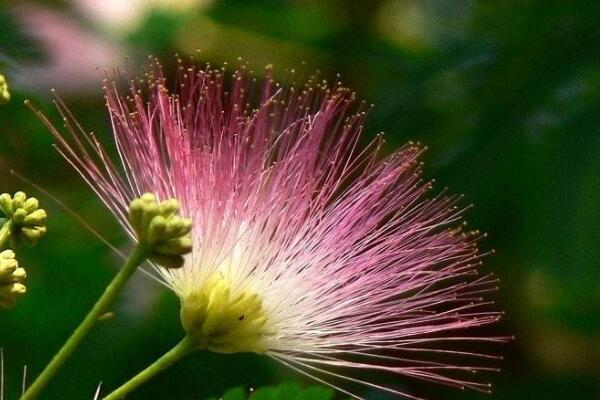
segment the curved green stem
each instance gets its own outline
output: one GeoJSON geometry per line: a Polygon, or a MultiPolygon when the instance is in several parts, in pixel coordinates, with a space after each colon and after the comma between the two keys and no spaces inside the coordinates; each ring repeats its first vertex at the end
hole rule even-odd
{"type": "Polygon", "coordinates": [[[183,339],[178,344],[148,367],[139,373],[133,378],[102,399],[107,400],[117,400],[122,398],[142,385],[161,372],[174,364],[197,348],[195,341],[188,336],[183,339]]]}
{"type": "Polygon", "coordinates": [[[124,287],[137,268],[145,259],[147,255],[147,249],[143,246],[138,245],[110,284],[106,288],[104,292],[92,309],[71,336],[38,377],[22,396],[20,400],[31,400],[37,397],[50,380],[82,341],[102,315],[107,312],[108,308],[124,287]]]}
{"type": "Polygon", "coordinates": [[[12,220],[8,219],[4,223],[0,229],[0,248],[4,247],[5,242],[10,238],[12,229],[12,220]]]}

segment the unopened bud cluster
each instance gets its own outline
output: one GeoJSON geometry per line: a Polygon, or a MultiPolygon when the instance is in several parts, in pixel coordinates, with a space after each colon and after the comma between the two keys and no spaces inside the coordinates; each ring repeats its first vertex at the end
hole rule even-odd
{"type": "Polygon", "coordinates": [[[9,91],[7,82],[5,78],[1,73],[0,76],[0,104],[5,104],[9,102],[11,96],[9,91]]]}
{"type": "Polygon", "coordinates": [[[177,268],[182,266],[184,262],[183,256],[192,250],[191,229],[191,220],[178,215],[180,207],[179,202],[175,199],[168,199],[159,203],[153,194],[147,193],[129,203],[129,220],[137,235],[139,243],[148,247],[149,254],[147,258],[162,266],[168,268],[177,268]]]}
{"type": "Polygon", "coordinates": [[[39,208],[39,203],[37,199],[33,197],[28,198],[24,192],[17,192],[12,196],[7,193],[0,194],[0,211],[5,215],[4,224],[6,232],[10,235],[11,243],[14,247],[22,243],[31,246],[35,245],[46,232],[46,222],[47,214],[44,209],[39,208]]]}
{"type": "Polygon", "coordinates": [[[17,298],[25,294],[26,288],[23,283],[26,276],[26,271],[22,268],[20,268],[16,259],[15,258],[15,253],[11,250],[5,250],[0,253],[0,307],[5,308],[9,308],[14,306],[17,298]]]}

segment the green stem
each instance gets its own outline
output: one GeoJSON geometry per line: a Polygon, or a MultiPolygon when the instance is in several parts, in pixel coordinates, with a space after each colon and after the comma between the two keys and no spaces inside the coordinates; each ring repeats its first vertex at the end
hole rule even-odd
{"type": "Polygon", "coordinates": [[[12,229],[12,220],[8,219],[2,226],[0,229],[0,248],[2,248],[7,240],[10,238],[12,229]]]}
{"type": "Polygon", "coordinates": [[[102,399],[107,400],[117,400],[122,398],[142,385],[161,372],[174,364],[185,356],[193,351],[197,348],[195,341],[188,336],[183,339],[178,344],[148,367],[139,373],[137,375],[114,391],[102,399]]]}
{"type": "Polygon", "coordinates": [[[100,316],[107,312],[110,305],[122,290],[125,285],[137,268],[146,259],[147,251],[145,247],[137,245],[126,262],[110,284],[106,288],[104,292],[92,309],[71,336],[38,377],[22,396],[20,400],[31,400],[37,397],[47,384],[78,346],[96,323],[100,316]]]}

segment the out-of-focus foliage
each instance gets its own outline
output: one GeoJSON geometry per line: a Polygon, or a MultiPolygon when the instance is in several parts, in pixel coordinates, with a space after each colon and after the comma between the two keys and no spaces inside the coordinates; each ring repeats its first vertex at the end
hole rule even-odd
{"type": "MultiPolygon", "coordinates": [[[[96,44],[80,46],[86,51],[53,53],[49,47],[30,41],[37,27],[25,24],[20,2],[4,2],[0,8],[0,72],[7,77],[13,99],[0,108],[0,190],[9,192],[22,189],[43,197],[8,172],[13,168],[57,195],[111,242],[123,247],[128,242],[102,206],[52,150],[50,135],[21,102],[27,98],[60,123],[46,88],[18,83],[25,68],[62,57],[60,65],[76,65],[106,55],[106,47],[130,57],[119,64],[135,69],[149,52],[162,57],[167,67],[173,54],[192,55],[219,66],[226,60],[233,69],[239,56],[260,76],[266,64],[274,63],[282,80],[300,82],[319,68],[321,76],[335,81],[336,73],[366,101],[375,105],[366,127],[367,137],[385,130],[388,152],[410,139],[428,144],[425,173],[476,205],[467,215],[471,225],[491,234],[482,247],[497,251],[487,259],[485,270],[496,272],[502,280],[497,304],[508,313],[497,333],[517,335],[515,342],[506,347],[502,373],[490,376],[496,385],[492,399],[588,399],[600,397],[600,142],[600,2],[579,0],[565,1],[436,0],[314,1],[171,0],[164,7],[151,0],[122,1],[121,9],[98,9],[94,0],[72,0],[68,2],[29,2],[31,8],[42,8],[70,21],[83,40],[94,38],[96,44]]],[[[32,253],[22,257],[29,268],[28,294],[13,312],[0,314],[0,345],[5,347],[8,398],[19,391],[20,365],[28,364],[30,374],[37,374],[112,277],[120,259],[62,209],[47,198],[50,236],[32,253]]],[[[110,389],[168,349],[180,336],[175,298],[139,274],[118,306],[115,319],[104,321],[49,388],[47,398],[90,398],[99,380],[110,389]]],[[[133,395],[132,399],[205,398],[235,385],[254,387],[299,377],[262,357],[249,354],[230,356],[202,353],[188,358],[133,395]]],[[[106,140],[110,133],[100,90],[103,66],[99,60],[99,70],[80,70],[81,78],[68,71],[67,80],[83,83],[76,88],[56,86],[84,127],[106,140]]],[[[431,398],[480,399],[484,395],[420,384],[431,398]]],[[[407,379],[394,382],[404,389],[418,386],[407,379]]],[[[366,395],[370,399],[390,398],[373,392],[366,395]]],[[[48,72],[52,86],[61,82],[48,72]]]]}
{"type": "Polygon", "coordinates": [[[13,11],[10,8],[0,7],[0,37],[2,41],[2,46],[0,49],[0,61],[2,66],[9,66],[19,62],[26,62],[41,61],[44,57],[44,53],[39,43],[37,43],[25,29],[20,21],[16,19],[13,11]]]}

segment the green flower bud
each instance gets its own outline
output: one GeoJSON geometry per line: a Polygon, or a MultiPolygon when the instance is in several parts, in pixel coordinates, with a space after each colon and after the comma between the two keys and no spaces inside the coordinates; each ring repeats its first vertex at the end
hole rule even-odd
{"type": "Polygon", "coordinates": [[[180,217],[178,213],[180,208],[179,203],[176,199],[169,199],[159,203],[154,195],[150,193],[146,193],[139,198],[135,199],[130,203],[129,212],[129,220],[136,233],[139,243],[148,246],[150,250],[149,259],[166,268],[180,268],[184,262],[183,255],[192,251],[191,228],[191,220],[180,217]]]}
{"type": "Polygon", "coordinates": [[[247,352],[263,353],[266,349],[261,340],[266,333],[265,326],[267,321],[262,308],[262,299],[256,294],[245,290],[238,293],[232,293],[231,282],[217,274],[209,279],[202,289],[185,296],[182,301],[180,316],[182,324],[188,335],[195,340],[199,349],[208,349],[212,351],[224,353],[247,352]]]}
{"type": "Polygon", "coordinates": [[[39,208],[39,203],[37,199],[32,197],[28,198],[24,192],[17,192],[12,196],[7,193],[0,194],[0,211],[4,214],[5,218],[2,237],[4,241],[9,235],[14,248],[22,243],[31,246],[35,245],[46,232],[46,226],[47,212],[43,209],[39,208]]]}
{"type": "Polygon", "coordinates": [[[18,266],[18,262],[15,258],[15,253],[11,250],[7,250],[0,252],[0,307],[5,308],[10,308],[14,306],[17,298],[25,294],[27,289],[23,283],[26,277],[26,271],[18,266]]]}
{"type": "Polygon", "coordinates": [[[0,104],[5,104],[9,102],[11,96],[9,91],[7,82],[5,78],[1,73],[0,76],[0,104]]]}

